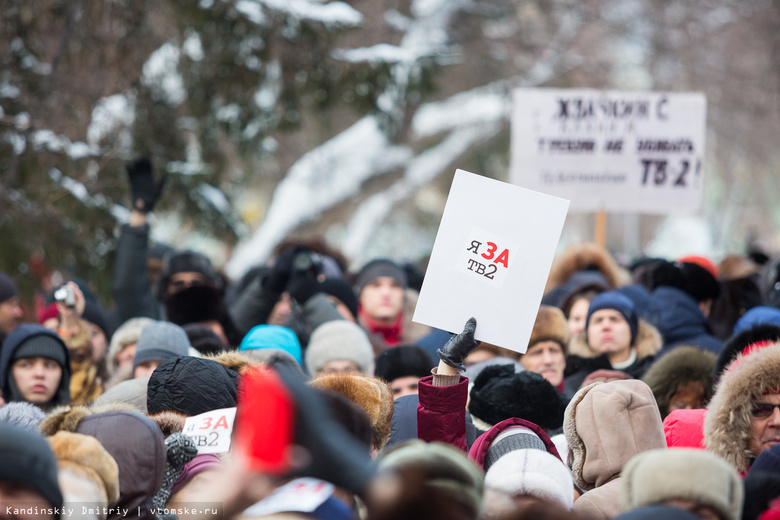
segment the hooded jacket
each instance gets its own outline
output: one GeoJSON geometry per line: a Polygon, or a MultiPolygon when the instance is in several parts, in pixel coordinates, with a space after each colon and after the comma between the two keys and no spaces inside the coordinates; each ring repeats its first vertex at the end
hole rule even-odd
{"type": "Polygon", "coordinates": [[[739,355],[731,367],[720,379],[715,394],[710,402],[704,425],[704,438],[707,449],[722,457],[731,464],[740,472],[747,471],[755,457],[749,448],[751,433],[751,408],[756,399],[767,391],[776,392],[780,384],[780,344],[775,344],[753,352],[745,356],[739,355]]]}
{"type": "Polygon", "coordinates": [[[69,352],[65,344],[57,334],[42,326],[34,324],[19,324],[7,337],[3,343],[0,352],[0,389],[3,399],[8,403],[19,399],[14,397],[12,389],[11,368],[13,355],[18,348],[31,338],[40,335],[50,336],[62,345],[65,356],[65,366],[62,366],[62,374],[59,386],[48,406],[52,407],[70,403],[70,379],[71,369],[69,352]]]}
{"type": "Polygon", "coordinates": [[[664,344],[663,349],[659,352],[659,356],[682,344],[692,345],[718,354],[722,347],[722,342],[712,335],[706,318],[693,298],[682,290],[668,286],[661,286],[653,290],[646,311],[646,319],[657,328],[663,337],[664,344]]]}
{"type": "Polygon", "coordinates": [[[646,384],[638,380],[623,380],[604,383],[593,383],[577,392],[567,408],[564,420],[564,433],[570,449],[569,462],[575,484],[585,492],[574,504],[573,510],[584,518],[609,519],[621,513],[619,477],[624,465],[636,454],[652,449],[665,448],[666,444],[660,414],[651,390],[646,384]]]}

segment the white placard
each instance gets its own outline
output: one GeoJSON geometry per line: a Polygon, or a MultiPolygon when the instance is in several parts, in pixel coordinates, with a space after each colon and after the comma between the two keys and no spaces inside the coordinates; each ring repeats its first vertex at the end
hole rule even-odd
{"type": "Polygon", "coordinates": [[[309,477],[296,479],[274,490],[272,494],[244,511],[243,516],[248,517],[257,517],[286,512],[293,512],[312,513],[333,495],[334,488],[333,484],[309,477]]]}
{"type": "Polygon", "coordinates": [[[663,214],[697,212],[701,205],[702,183],[706,125],[706,97],[698,93],[625,92],[578,89],[515,89],[511,125],[511,151],[510,180],[513,184],[571,200],[571,211],[596,211],[663,214]]]}
{"type": "Polygon", "coordinates": [[[186,418],[183,433],[191,438],[195,444],[199,453],[225,453],[230,450],[231,438],[236,412],[236,407],[213,410],[199,415],[186,418]]]}
{"type": "Polygon", "coordinates": [[[476,339],[522,353],[526,350],[568,208],[568,201],[457,169],[449,194],[414,314],[413,321],[452,332],[460,332],[469,317],[477,318],[476,339]]]}

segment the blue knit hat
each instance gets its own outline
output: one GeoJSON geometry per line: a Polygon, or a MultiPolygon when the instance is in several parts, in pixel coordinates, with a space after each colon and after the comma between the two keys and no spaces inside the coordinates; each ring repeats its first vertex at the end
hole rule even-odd
{"type": "Polygon", "coordinates": [[[239,352],[255,349],[278,349],[289,353],[300,364],[302,364],[302,349],[299,340],[293,331],[286,327],[277,325],[258,325],[251,329],[244,337],[239,347],[239,352]]]}
{"type": "Polygon", "coordinates": [[[638,318],[635,309],[634,303],[627,297],[615,291],[609,291],[597,295],[590,303],[586,320],[585,330],[587,331],[591,317],[597,310],[609,309],[617,311],[622,315],[629,325],[631,333],[631,343],[633,344],[637,334],[638,326],[638,318]]]}

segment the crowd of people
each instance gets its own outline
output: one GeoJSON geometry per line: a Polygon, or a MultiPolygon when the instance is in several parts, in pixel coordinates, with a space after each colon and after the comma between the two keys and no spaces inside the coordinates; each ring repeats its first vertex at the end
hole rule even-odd
{"type": "Polygon", "coordinates": [[[555,258],[528,344],[495,346],[477,341],[478,319],[470,318],[460,331],[441,331],[411,321],[424,274],[422,267],[377,257],[353,272],[342,253],[320,240],[287,240],[278,246],[271,260],[235,281],[227,280],[204,254],[150,243],[148,215],[163,192],[164,180],[155,180],[150,162],[142,159],[127,166],[132,196],[131,221],[121,228],[114,267],[111,306],[102,306],[79,272],[47,294],[32,314],[23,312],[14,276],[0,272],[0,518],[139,518],[486,519],[777,519],[780,514],[780,265],[762,252],[728,256],[717,263],[697,255],[677,259],[643,258],[622,266],[605,248],[589,243],[571,246],[555,258]],[[207,450],[186,425],[203,413],[236,409],[226,448],[207,450]]]}

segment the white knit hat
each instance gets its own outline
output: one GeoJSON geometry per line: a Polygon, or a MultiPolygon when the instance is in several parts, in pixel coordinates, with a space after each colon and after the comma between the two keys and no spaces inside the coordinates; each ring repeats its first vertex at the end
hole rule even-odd
{"type": "Polygon", "coordinates": [[[315,328],[310,337],[305,354],[305,364],[308,371],[312,376],[316,375],[329,361],[346,360],[354,362],[363,374],[373,376],[374,358],[373,349],[366,333],[359,325],[347,320],[332,320],[324,323],[315,328]]]}
{"type": "Polygon", "coordinates": [[[488,470],[485,477],[485,487],[495,489],[513,496],[532,496],[544,501],[556,503],[569,510],[573,508],[574,494],[574,485],[570,472],[560,460],[546,451],[535,449],[523,449],[512,451],[498,459],[488,470]]]}

